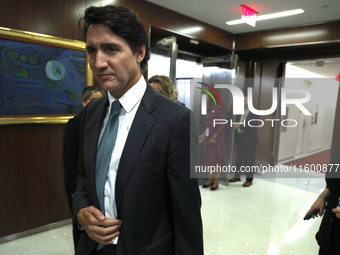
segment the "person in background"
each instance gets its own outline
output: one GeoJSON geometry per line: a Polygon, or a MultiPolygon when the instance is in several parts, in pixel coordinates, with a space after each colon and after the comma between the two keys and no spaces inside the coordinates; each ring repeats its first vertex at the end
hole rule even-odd
{"type": "Polygon", "coordinates": [[[108,91],[107,95],[92,102],[83,110],[80,132],[80,151],[77,186],[73,199],[74,217],[75,224],[81,231],[75,254],[80,255],[106,254],[131,255],[147,254],[168,255],[180,254],[191,255],[203,255],[202,219],[200,211],[201,199],[197,180],[190,178],[190,169],[195,163],[195,158],[190,157],[191,153],[196,153],[198,140],[194,128],[190,124],[190,110],[159,94],[147,83],[142,74],[145,70],[150,56],[149,40],[143,24],[133,11],[123,6],[108,5],[100,7],[88,7],[79,23],[85,39],[89,62],[95,78],[103,90],[108,91]]]}
{"type": "Polygon", "coordinates": [[[340,176],[339,172],[340,156],[340,152],[332,161],[328,166],[327,172],[325,178],[327,186],[324,190],[318,197],[307,213],[305,217],[310,213],[319,208],[319,213],[315,217],[324,215],[318,232],[316,235],[316,239],[320,247],[318,255],[335,255],[340,254],[340,176]]]}
{"type": "Polygon", "coordinates": [[[92,100],[97,99],[105,95],[105,91],[104,91],[99,88],[95,86],[88,86],[83,90],[81,100],[82,100],[82,104],[85,108],[92,100]]]}
{"type": "MultiPolygon", "coordinates": [[[[208,111],[206,128],[204,132],[200,135],[199,139],[199,143],[204,142],[204,164],[206,167],[219,165],[221,167],[226,165],[226,145],[224,135],[224,125],[217,125],[214,127],[213,123],[214,119],[223,119],[225,118],[222,106],[220,105],[215,105],[211,98],[208,97],[207,103],[208,111]]],[[[217,171],[213,173],[209,172],[209,178],[208,182],[202,185],[203,188],[208,188],[209,186],[211,191],[218,189],[220,172],[217,171]]]]}
{"type": "Polygon", "coordinates": [[[154,90],[164,95],[172,100],[176,101],[177,99],[176,90],[174,85],[171,81],[169,77],[162,75],[153,75],[148,81],[154,90]]]}
{"type": "Polygon", "coordinates": [[[179,93],[177,89],[175,91],[176,96],[176,100],[175,101],[180,104],[184,106],[185,106],[185,103],[182,102],[178,100],[178,95],[179,93]]]}
{"type": "MultiPolygon", "coordinates": [[[[72,214],[73,212],[73,195],[76,189],[76,182],[78,170],[77,169],[78,165],[79,149],[79,131],[81,119],[81,113],[70,119],[65,127],[63,143],[63,153],[64,179],[64,184],[69,205],[72,214]]],[[[98,88],[94,86],[87,86],[82,92],[81,100],[84,107],[88,104],[93,100],[101,97],[106,93],[98,88]]],[[[74,243],[75,247],[78,240],[78,232],[76,228],[73,231],[74,243]]]]}
{"type": "MultiPolygon", "coordinates": [[[[243,124],[234,124],[233,128],[235,132],[236,150],[237,155],[236,156],[236,165],[237,171],[232,179],[229,180],[229,182],[237,182],[241,180],[240,178],[241,174],[240,167],[253,166],[255,163],[256,152],[256,148],[258,143],[258,132],[257,127],[251,126],[248,124],[250,120],[258,118],[256,115],[249,111],[248,106],[248,97],[244,97],[244,103],[245,111],[243,115],[239,116],[235,121],[243,124]]],[[[254,172],[246,172],[246,182],[244,182],[243,187],[251,187],[254,175],[254,172]]]]}
{"type": "Polygon", "coordinates": [[[169,77],[161,75],[155,75],[148,80],[148,81],[151,86],[158,92],[164,95],[178,103],[184,106],[186,105],[178,100],[178,91],[175,87],[175,86],[171,81],[169,77]]]}

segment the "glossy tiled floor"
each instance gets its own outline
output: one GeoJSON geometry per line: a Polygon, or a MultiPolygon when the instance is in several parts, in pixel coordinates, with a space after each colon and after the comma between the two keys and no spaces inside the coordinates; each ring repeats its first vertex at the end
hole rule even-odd
{"type": "MultiPolygon", "coordinates": [[[[243,188],[241,182],[224,185],[222,180],[218,190],[201,189],[202,199],[202,214],[204,226],[204,242],[206,255],[278,255],[296,254],[301,255],[313,255],[318,253],[318,247],[314,238],[322,218],[303,222],[303,217],[325,184],[323,178],[303,179],[266,179],[255,176],[254,184],[249,188],[243,188]]],[[[6,243],[0,244],[0,255],[69,255],[73,254],[71,226],[67,225],[59,228],[6,243]]]]}
{"type": "Polygon", "coordinates": [[[203,215],[206,255],[222,255],[226,254],[239,255],[285,255],[289,254],[308,255],[318,254],[318,247],[315,241],[314,236],[321,222],[320,218],[304,222],[303,217],[316,198],[319,191],[317,186],[324,187],[324,179],[302,180],[293,180],[254,179],[254,185],[247,189],[242,187],[243,182],[231,183],[227,186],[222,186],[216,191],[201,190],[203,201],[203,215]],[[295,183],[298,187],[288,186],[280,183],[280,181],[295,183]]]}

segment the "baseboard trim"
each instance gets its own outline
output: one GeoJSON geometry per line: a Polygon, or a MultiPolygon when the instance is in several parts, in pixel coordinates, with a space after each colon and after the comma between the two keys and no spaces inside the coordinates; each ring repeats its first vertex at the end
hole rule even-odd
{"type": "Polygon", "coordinates": [[[0,244],[3,243],[25,237],[43,232],[64,226],[72,223],[72,219],[69,219],[65,220],[53,223],[36,228],[18,233],[3,237],[0,238],[0,244]]]}

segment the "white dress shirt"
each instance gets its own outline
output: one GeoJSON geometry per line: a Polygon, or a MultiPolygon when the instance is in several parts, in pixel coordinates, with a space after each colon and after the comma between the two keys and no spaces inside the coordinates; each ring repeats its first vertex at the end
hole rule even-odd
{"type": "MultiPolygon", "coordinates": [[[[115,146],[113,150],[110,163],[104,191],[104,200],[105,216],[110,219],[117,219],[117,211],[115,195],[116,177],[119,164],[121,156],[128,134],[136,113],[146,89],[146,84],[145,80],[142,75],[138,82],[127,91],[119,100],[122,106],[122,108],[119,117],[119,126],[115,146]]],[[[107,124],[109,117],[110,113],[111,105],[116,99],[108,93],[109,104],[105,118],[101,129],[100,138],[98,144],[99,145],[100,140],[107,124]]],[[[117,245],[118,238],[116,238],[112,241],[117,245]]]]}

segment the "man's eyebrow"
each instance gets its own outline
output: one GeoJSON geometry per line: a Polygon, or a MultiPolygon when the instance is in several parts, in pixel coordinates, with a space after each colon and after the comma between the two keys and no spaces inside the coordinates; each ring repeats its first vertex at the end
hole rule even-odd
{"type": "MultiPolygon", "coordinates": [[[[118,44],[114,43],[101,43],[100,46],[100,48],[113,47],[118,48],[122,47],[118,44]]],[[[96,47],[90,44],[88,45],[86,45],[86,50],[91,49],[97,48],[96,47]]]]}
{"type": "Polygon", "coordinates": [[[87,50],[95,48],[91,45],[86,45],[85,49],[87,50]]]}

